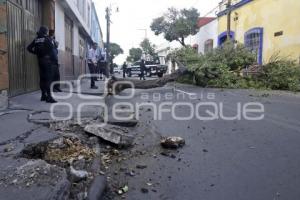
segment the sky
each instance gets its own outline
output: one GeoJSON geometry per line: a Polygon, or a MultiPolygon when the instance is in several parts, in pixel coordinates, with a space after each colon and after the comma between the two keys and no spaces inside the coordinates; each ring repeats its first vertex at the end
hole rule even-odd
{"type": "MultiPolygon", "coordinates": [[[[94,0],[105,42],[106,40],[106,31],[105,8],[110,6],[112,9],[112,14],[111,18],[112,22],[111,27],[111,41],[119,44],[124,51],[124,54],[117,57],[114,61],[118,64],[120,64],[124,62],[129,53],[129,49],[133,47],[138,47],[140,43],[146,36],[153,43],[158,46],[168,42],[161,36],[155,36],[153,32],[151,31],[150,26],[153,19],[162,16],[166,12],[169,7],[174,7],[179,9],[195,7],[199,10],[201,16],[205,15],[218,6],[218,3],[222,0],[94,0]],[[118,7],[119,12],[116,11],[118,7]]],[[[215,16],[213,11],[209,16],[215,16]]]]}

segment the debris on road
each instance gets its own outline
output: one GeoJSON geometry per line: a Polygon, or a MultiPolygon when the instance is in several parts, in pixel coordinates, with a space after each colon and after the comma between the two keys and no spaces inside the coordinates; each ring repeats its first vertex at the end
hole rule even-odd
{"type": "Polygon", "coordinates": [[[144,193],[148,193],[150,191],[146,188],[141,188],[141,192],[144,193]]]}
{"type": "Polygon", "coordinates": [[[92,134],[101,138],[105,140],[115,144],[119,146],[123,146],[128,147],[126,146],[131,146],[133,142],[133,137],[127,134],[128,132],[128,130],[124,128],[112,125],[107,125],[104,127],[98,125],[100,124],[89,124],[91,125],[87,125],[84,130],[88,133],[92,134]]]}
{"type": "Polygon", "coordinates": [[[121,188],[116,192],[120,195],[124,195],[123,194],[128,192],[129,190],[129,188],[126,184],[125,186],[121,188]]]}
{"type": "Polygon", "coordinates": [[[73,138],[64,138],[63,141],[61,148],[57,148],[56,143],[51,144],[47,147],[47,151],[45,153],[44,158],[46,161],[50,161],[69,162],[75,160],[79,160],[79,158],[90,160],[94,157],[95,157],[95,152],[90,148],[85,145],[82,144],[80,140],[73,138]]]}
{"type": "Polygon", "coordinates": [[[119,126],[124,127],[135,127],[138,123],[138,121],[136,120],[126,120],[128,121],[123,120],[117,121],[119,120],[112,120],[108,121],[108,124],[119,126]]]}
{"type": "Polygon", "coordinates": [[[136,165],[136,168],[139,169],[143,169],[147,168],[147,165],[136,165]]]}
{"type": "Polygon", "coordinates": [[[5,146],[4,151],[4,152],[8,153],[6,152],[10,152],[14,150],[14,148],[13,144],[9,144],[5,146]]]}
{"type": "Polygon", "coordinates": [[[29,145],[22,151],[22,157],[33,159],[42,159],[52,164],[61,164],[61,166],[68,165],[68,163],[72,163],[73,161],[82,160],[91,161],[96,155],[93,149],[82,143],[79,139],[75,138],[71,138],[63,137],[65,138],[60,138],[52,141],[41,143],[29,145]]]}
{"type": "Polygon", "coordinates": [[[88,176],[88,172],[84,170],[77,170],[73,168],[75,167],[71,166],[70,167],[70,173],[71,177],[74,182],[78,182],[87,178],[88,176]]]}
{"type": "Polygon", "coordinates": [[[174,149],[181,147],[185,145],[185,140],[183,138],[179,137],[172,136],[174,137],[170,137],[164,138],[162,139],[161,142],[162,147],[167,148],[174,148],[172,149],[176,148],[174,149]]]}

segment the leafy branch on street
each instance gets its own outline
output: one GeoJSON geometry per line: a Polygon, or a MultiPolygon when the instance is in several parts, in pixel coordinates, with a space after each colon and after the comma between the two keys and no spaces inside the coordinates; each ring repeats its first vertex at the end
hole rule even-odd
{"type": "Polygon", "coordinates": [[[191,80],[192,76],[193,83],[203,87],[235,88],[244,88],[267,89],[298,91],[300,88],[300,66],[295,61],[275,56],[270,60],[268,64],[261,66],[257,66],[255,54],[249,51],[241,44],[234,44],[231,42],[227,42],[221,47],[219,47],[205,54],[198,54],[192,47],[188,46],[185,48],[177,49],[170,53],[169,57],[175,58],[187,66],[190,78],[185,77],[181,78],[182,81],[191,80]],[[258,70],[251,74],[245,75],[245,69],[252,67],[256,65],[258,70]]]}

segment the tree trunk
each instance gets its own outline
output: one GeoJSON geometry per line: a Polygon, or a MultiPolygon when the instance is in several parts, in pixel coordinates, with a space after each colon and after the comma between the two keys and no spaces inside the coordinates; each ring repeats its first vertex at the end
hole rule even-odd
{"type": "Polygon", "coordinates": [[[109,81],[108,79],[107,88],[108,95],[113,95],[118,94],[122,91],[126,89],[132,88],[139,89],[149,89],[153,88],[162,87],[168,83],[169,82],[173,82],[177,80],[180,77],[188,72],[187,68],[183,66],[180,66],[178,70],[177,70],[173,73],[165,76],[161,78],[152,80],[143,80],[125,79],[121,79],[114,77],[112,77],[109,81]]]}

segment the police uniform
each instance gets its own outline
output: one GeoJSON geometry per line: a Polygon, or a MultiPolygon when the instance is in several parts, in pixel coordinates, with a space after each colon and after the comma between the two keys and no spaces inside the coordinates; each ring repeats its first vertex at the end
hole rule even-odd
{"type": "Polygon", "coordinates": [[[40,83],[40,87],[42,94],[41,101],[45,101],[49,103],[53,103],[57,102],[52,98],[50,87],[51,83],[53,79],[53,58],[54,46],[51,39],[48,35],[48,29],[45,27],[41,27],[38,33],[37,32],[37,36],[27,48],[27,50],[31,53],[37,55],[38,59],[39,67],[40,83]]]}

